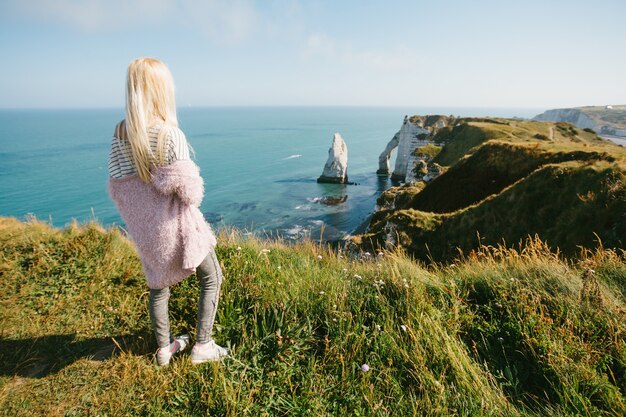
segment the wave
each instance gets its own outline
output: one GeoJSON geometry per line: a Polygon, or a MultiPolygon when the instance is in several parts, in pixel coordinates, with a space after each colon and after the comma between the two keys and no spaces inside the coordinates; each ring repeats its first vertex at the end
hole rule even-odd
{"type": "Polygon", "coordinates": [[[297,158],[299,158],[303,156],[300,154],[294,154],[292,155],[291,155],[287,157],[282,159],[283,160],[287,160],[297,158]]]}

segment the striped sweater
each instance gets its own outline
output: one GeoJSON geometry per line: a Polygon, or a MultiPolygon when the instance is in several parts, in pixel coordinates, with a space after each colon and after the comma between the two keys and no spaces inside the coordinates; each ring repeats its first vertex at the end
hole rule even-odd
{"type": "MultiPolygon", "coordinates": [[[[109,176],[118,179],[132,176],[138,174],[133,161],[131,147],[129,141],[120,139],[118,135],[120,124],[115,129],[115,133],[112,139],[111,147],[108,164],[109,176]]],[[[190,159],[188,144],[184,134],[178,127],[170,126],[164,127],[168,129],[166,137],[167,143],[166,166],[177,160],[186,160],[190,159]]],[[[162,126],[160,123],[148,129],[148,136],[152,153],[156,156],[157,146],[157,139],[162,126]]]]}

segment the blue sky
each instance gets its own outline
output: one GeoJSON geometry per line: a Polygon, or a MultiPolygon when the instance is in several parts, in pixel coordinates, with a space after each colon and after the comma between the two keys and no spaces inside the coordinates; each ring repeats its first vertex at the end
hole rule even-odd
{"type": "Polygon", "coordinates": [[[135,57],[150,56],[165,60],[175,76],[178,106],[281,105],[315,105],[517,107],[547,108],[626,103],[626,2],[621,0],[465,1],[431,1],[199,0],[0,0],[0,108],[123,107],[126,65],[135,57]]]}

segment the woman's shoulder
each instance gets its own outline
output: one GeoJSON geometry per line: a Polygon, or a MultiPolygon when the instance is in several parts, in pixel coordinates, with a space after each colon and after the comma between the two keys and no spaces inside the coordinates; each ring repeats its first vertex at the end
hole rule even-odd
{"type": "Polygon", "coordinates": [[[189,145],[185,136],[185,135],[179,127],[172,125],[167,126],[163,128],[169,129],[166,132],[168,154],[167,159],[168,163],[171,163],[176,160],[186,160],[190,159],[189,145]]]}
{"type": "Polygon", "coordinates": [[[118,139],[124,139],[126,134],[125,123],[125,119],[122,120],[116,124],[113,136],[118,139]]]}
{"type": "Polygon", "coordinates": [[[186,140],[186,137],[184,133],[178,126],[172,125],[166,125],[162,127],[164,128],[162,129],[166,129],[166,137],[170,140],[175,141],[186,140]]]}

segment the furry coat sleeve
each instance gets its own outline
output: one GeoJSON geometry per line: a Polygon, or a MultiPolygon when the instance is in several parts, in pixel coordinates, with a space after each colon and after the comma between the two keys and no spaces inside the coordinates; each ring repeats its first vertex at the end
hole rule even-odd
{"type": "Polygon", "coordinates": [[[167,166],[155,168],[150,183],[143,182],[136,176],[119,179],[109,178],[108,189],[111,197],[117,207],[140,257],[149,287],[157,289],[174,285],[192,273],[216,244],[216,239],[209,225],[198,208],[202,200],[204,192],[203,182],[197,166],[191,160],[178,160],[167,166]]]}
{"type": "Polygon", "coordinates": [[[157,168],[152,174],[152,182],[157,190],[163,194],[168,195],[176,194],[184,204],[192,205],[199,207],[204,194],[204,185],[203,180],[199,173],[199,169],[193,161],[189,160],[178,160],[167,166],[157,168]]]}

